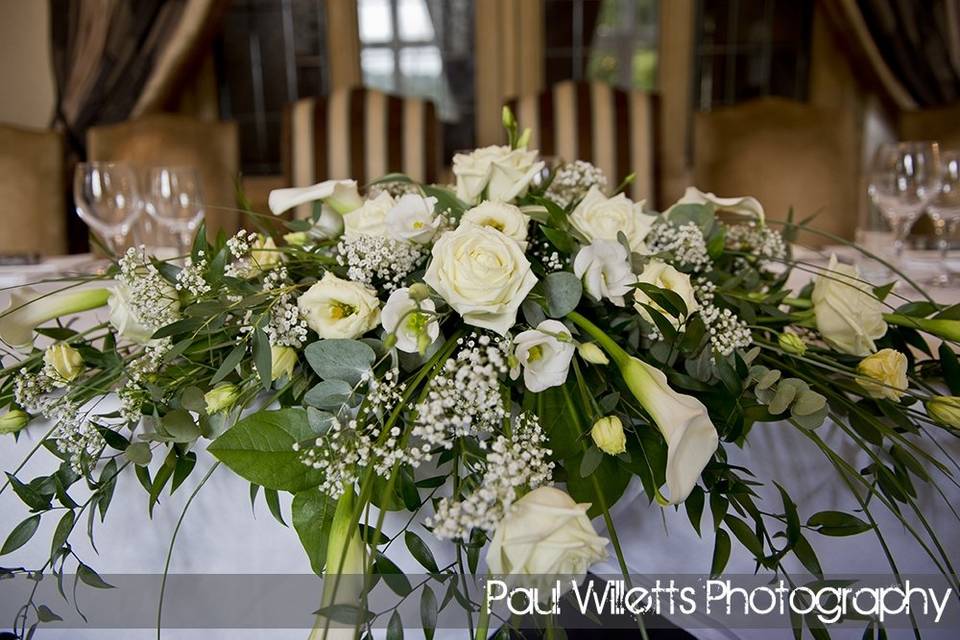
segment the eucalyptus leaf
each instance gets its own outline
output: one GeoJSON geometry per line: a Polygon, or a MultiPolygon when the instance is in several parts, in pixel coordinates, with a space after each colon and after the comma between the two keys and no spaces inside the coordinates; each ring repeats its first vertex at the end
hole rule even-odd
{"type": "Polygon", "coordinates": [[[339,339],[325,339],[313,343],[307,346],[305,353],[306,359],[315,372],[324,380],[341,380],[353,385],[357,384],[363,375],[370,370],[376,358],[374,350],[368,345],[357,340],[339,339]]]}
{"type": "Polygon", "coordinates": [[[576,308],[582,296],[582,285],[579,279],[572,273],[564,271],[549,273],[542,282],[544,295],[547,303],[547,315],[553,318],[559,318],[565,316],[576,308]]]}
{"type": "Polygon", "coordinates": [[[304,404],[322,409],[327,409],[336,410],[345,405],[350,405],[353,394],[353,388],[350,384],[343,380],[337,380],[324,380],[320,382],[312,388],[304,395],[303,400],[304,404]]]}

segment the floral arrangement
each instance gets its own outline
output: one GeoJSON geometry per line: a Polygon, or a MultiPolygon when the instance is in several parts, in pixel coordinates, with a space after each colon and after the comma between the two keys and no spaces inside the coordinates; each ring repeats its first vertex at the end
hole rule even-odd
{"type": "MultiPolygon", "coordinates": [[[[19,289],[0,321],[3,356],[0,387],[0,432],[17,435],[33,420],[50,426],[37,445],[62,460],[54,474],[28,479],[9,472],[5,483],[33,512],[6,537],[0,555],[27,544],[42,518],[59,518],[48,563],[30,571],[61,576],[71,566],[88,585],[102,580],[68,543],[78,527],[92,533],[129,466],[144,487],[150,512],[165,491],[174,492],[194,470],[201,445],[221,464],[250,482],[280,519],[279,492],[293,493],[292,519],[314,570],[328,577],[324,606],[363,607],[362,593],[339,593],[331,577],[359,573],[397,574],[380,535],[385,512],[400,510],[457,550],[458,563],[440,568],[422,537],[408,530],[403,541],[427,572],[438,576],[476,574],[481,555],[493,575],[582,574],[612,552],[628,574],[610,511],[632,479],[638,479],[648,500],[687,511],[691,523],[714,547],[712,574],[722,573],[734,539],[774,574],[791,553],[814,575],[824,574],[809,538],[874,531],[871,508],[917,509],[915,483],[931,482],[930,467],[950,475],[948,464],[917,443],[934,431],[960,429],[960,383],[960,306],[900,302],[892,284],[875,289],[835,260],[801,291],[786,287],[791,270],[808,268],[791,257],[790,241],[802,224],[767,221],[760,203],[750,197],[726,199],[692,189],[661,214],[629,199],[594,166],[578,161],[549,172],[506,114],[510,143],[454,157],[455,188],[415,184],[401,175],[388,176],[361,193],[355,181],[343,180],[272,192],[269,205],[275,215],[312,202],[311,218],[286,222],[282,233],[263,215],[249,218],[263,229],[209,242],[201,229],[189,256],[165,262],[130,248],[103,277],[70,282],[48,293],[19,289]],[[728,464],[725,451],[749,441],[753,424],[779,420],[805,434],[836,467],[863,509],[858,515],[834,511],[800,515],[785,486],[778,504],[760,503],[750,470],[728,464]],[[816,429],[828,418],[874,462],[854,469],[824,443],[816,429]],[[107,305],[110,319],[85,327],[75,315],[107,305]],[[120,410],[101,411],[98,398],[115,392],[120,410]],[[603,517],[609,541],[594,530],[594,517],[603,517]]],[[[480,639],[490,626],[488,613],[455,580],[447,581],[480,639]]],[[[30,603],[23,609],[22,627],[50,610],[30,603]]],[[[437,598],[424,592],[425,626],[436,614],[437,598]]],[[[376,615],[354,618],[372,626],[376,615]]]]}

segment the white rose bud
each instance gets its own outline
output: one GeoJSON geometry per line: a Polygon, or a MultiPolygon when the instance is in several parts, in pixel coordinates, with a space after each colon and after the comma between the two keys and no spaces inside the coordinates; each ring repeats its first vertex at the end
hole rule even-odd
{"type": "Polygon", "coordinates": [[[818,275],[811,298],[813,302],[817,328],[825,340],[843,353],[864,357],[876,350],[874,341],[882,337],[887,332],[887,325],[883,318],[883,304],[874,294],[870,285],[861,281],[856,267],[838,264],[835,254],[831,259],[827,273],[818,275]]]}
{"type": "Polygon", "coordinates": [[[570,214],[569,219],[573,227],[590,242],[598,239],[616,241],[619,233],[623,233],[627,240],[631,251],[643,254],[647,252],[644,240],[657,217],[643,213],[643,203],[633,203],[622,193],[608,199],[597,186],[593,186],[570,214]]]}
{"type": "MultiPolygon", "coordinates": [[[[556,488],[543,486],[536,489],[516,501],[498,525],[486,556],[490,573],[496,575],[550,576],[557,575],[583,577],[591,565],[605,559],[608,540],[598,535],[587,515],[589,504],[578,504],[566,493],[556,488]]],[[[571,581],[564,580],[565,590],[571,589],[571,581]]]]}
{"type": "Polygon", "coordinates": [[[626,439],[623,428],[622,422],[617,416],[607,416],[599,419],[595,422],[591,430],[590,434],[593,441],[598,448],[609,455],[617,455],[626,452],[626,439]]]}
{"type": "Polygon", "coordinates": [[[425,342],[427,347],[439,337],[440,327],[435,315],[435,303],[429,299],[424,299],[418,304],[407,288],[399,288],[392,293],[382,308],[381,319],[384,330],[395,335],[395,345],[399,350],[410,353],[421,352],[421,347],[425,342]]]}
{"type": "Polygon", "coordinates": [[[857,382],[871,397],[879,399],[888,399],[897,403],[908,389],[907,369],[908,361],[905,355],[893,349],[886,348],[861,360],[857,367],[858,378],[857,382]]]}
{"type": "Polygon", "coordinates": [[[30,415],[20,409],[15,409],[7,412],[0,417],[0,434],[9,434],[16,433],[23,429],[30,421],[30,415]]]}
{"type": "Polygon", "coordinates": [[[596,300],[608,299],[617,306],[625,306],[624,297],[630,290],[632,284],[636,282],[636,277],[632,272],[629,253],[620,243],[614,240],[602,240],[598,239],[581,249],[577,254],[573,264],[574,274],[583,281],[585,291],[596,300]]]}
{"type": "Polygon", "coordinates": [[[271,346],[271,382],[279,379],[285,376],[289,379],[292,375],[298,361],[296,350],[288,346],[277,346],[271,346]]]}
{"type": "Polygon", "coordinates": [[[486,328],[504,336],[515,323],[517,310],[538,280],[519,245],[506,235],[492,228],[464,225],[441,236],[432,249],[432,258],[423,280],[446,300],[449,305],[462,316],[466,324],[486,328]]]}
{"type": "Polygon", "coordinates": [[[348,239],[360,235],[368,235],[382,237],[387,235],[386,217],[389,210],[394,207],[395,201],[388,192],[384,191],[375,198],[366,200],[360,207],[347,213],[343,214],[344,234],[348,239]]]}
{"type": "Polygon", "coordinates": [[[484,226],[493,228],[518,242],[521,247],[525,249],[529,223],[529,218],[516,206],[502,202],[488,201],[466,211],[461,218],[461,224],[471,224],[477,226],[484,226]]]}
{"type": "Polygon", "coordinates": [[[229,383],[222,383],[206,393],[204,397],[206,405],[206,410],[208,414],[214,414],[227,411],[234,405],[239,398],[240,393],[238,388],[234,385],[229,383]]]}
{"type": "MultiPolygon", "coordinates": [[[[689,275],[678,271],[673,267],[663,262],[656,260],[652,260],[645,265],[643,271],[638,278],[638,282],[652,284],[663,289],[671,291],[679,295],[685,304],[688,316],[699,308],[689,275]]],[[[679,327],[681,319],[675,318],[665,311],[640,289],[634,290],[635,308],[642,317],[649,322],[653,322],[649,312],[639,303],[644,303],[663,313],[674,327],[679,327]]]]}
{"type": "Polygon", "coordinates": [[[48,373],[52,373],[55,380],[62,383],[68,383],[77,378],[84,368],[82,357],[78,351],[66,343],[56,343],[45,350],[43,359],[48,373]]]}
{"type": "Polygon", "coordinates": [[[525,387],[532,392],[539,392],[551,387],[562,385],[566,380],[575,348],[571,335],[563,323],[557,320],[545,320],[538,325],[536,329],[521,332],[514,339],[516,359],[523,370],[525,387]]]}
{"type": "Polygon", "coordinates": [[[282,262],[282,254],[278,250],[272,237],[260,234],[251,246],[250,255],[258,271],[268,271],[282,262]]]}
{"type": "Polygon", "coordinates": [[[322,338],[336,338],[349,339],[358,337],[377,326],[380,314],[378,301],[375,290],[364,285],[341,279],[328,270],[320,281],[315,284],[298,299],[297,303],[301,313],[308,325],[312,329],[322,338]]]}
{"type": "Polygon", "coordinates": [[[588,342],[586,343],[580,343],[577,348],[580,357],[586,362],[599,365],[605,365],[609,364],[609,360],[604,351],[593,342],[588,342]]]}
{"type": "Polygon", "coordinates": [[[404,194],[386,214],[385,220],[388,234],[395,239],[425,244],[432,240],[440,224],[440,218],[436,216],[434,212],[437,201],[435,197],[425,197],[415,194],[404,194]]]}
{"type": "Polygon", "coordinates": [[[940,423],[955,429],[960,429],[960,397],[956,396],[937,396],[932,398],[925,403],[926,408],[931,417],[940,423]]]}

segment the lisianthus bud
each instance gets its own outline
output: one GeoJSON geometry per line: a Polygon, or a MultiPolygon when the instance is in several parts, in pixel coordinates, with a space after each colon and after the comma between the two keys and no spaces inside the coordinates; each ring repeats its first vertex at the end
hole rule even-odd
{"type": "Polygon", "coordinates": [[[397,336],[395,332],[391,332],[386,335],[384,339],[383,344],[384,349],[388,351],[392,349],[396,346],[397,342],[397,336]]]}
{"type": "Polygon", "coordinates": [[[228,383],[223,383],[214,388],[206,393],[204,397],[206,404],[207,413],[213,414],[229,410],[237,400],[239,396],[239,391],[235,385],[228,383]]]}
{"type": "Polygon", "coordinates": [[[418,282],[411,285],[408,289],[408,293],[411,299],[419,302],[428,299],[430,294],[428,286],[422,282],[418,282]]]}
{"type": "Polygon", "coordinates": [[[290,378],[297,363],[297,355],[296,350],[288,346],[271,346],[271,381],[277,380],[284,376],[290,378]]]}
{"type": "Polygon", "coordinates": [[[609,364],[609,360],[605,353],[594,342],[587,342],[585,343],[580,343],[577,348],[580,356],[584,361],[594,364],[603,365],[609,364]]]}
{"type": "Polygon", "coordinates": [[[513,114],[511,110],[508,106],[504,105],[502,108],[501,113],[502,123],[504,127],[508,129],[516,125],[516,121],[513,114]]]}
{"type": "Polygon", "coordinates": [[[56,343],[46,349],[43,359],[47,369],[47,373],[52,373],[52,377],[58,381],[65,383],[73,381],[83,370],[83,361],[79,352],[66,343],[56,343]]]}
{"type": "Polygon", "coordinates": [[[519,137],[516,142],[516,148],[521,149],[526,149],[529,143],[532,133],[531,128],[525,128],[521,135],[519,137]]]}
{"type": "Polygon", "coordinates": [[[858,383],[871,397],[881,399],[885,398],[897,402],[902,397],[908,388],[907,371],[908,362],[905,355],[893,349],[886,348],[861,360],[857,367],[858,383]]]}
{"type": "Polygon", "coordinates": [[[778,344],[783,351],[798,356],[803,356],[806,351],[806,345],[802,338],[795,334],[791,333],[781,333],[778,338],[778,344]]]}
{"type": "Polygon", "coordinates": [[[956,396],[938,396],[927,401],[925,405],[928,412],[935,420],[945,425],[953,428],[960,429],[960,397],[956,396]]]}
{"type": "Polygon", "coordinates": [[[597,420],[593,426],[590,433],[591,437],[598,448],[610,455],[616,455],[625,452],[626,448],[626,440],[621,420],[615,416],[607,416],[597,420]]]}
{"type": "Polygon", "coordinates": [[[309,237],[306,232],[301,231],[299,232],[292,232],[284,235],[283,238],[286,244],[293,246],[302,246],[308,241],[309,237]]]}
{"type": "Polygon", "coordinates": [[[25,427],[29,423],[30,415],[21,410],[17,409],[6,412],[3,416],[0,416],[0,434],[7,434],[16,433],[25,427]]]}

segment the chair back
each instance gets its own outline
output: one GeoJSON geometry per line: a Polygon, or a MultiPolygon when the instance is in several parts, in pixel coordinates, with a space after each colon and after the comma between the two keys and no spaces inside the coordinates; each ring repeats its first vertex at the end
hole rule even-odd
{"type": "Polygon", "coordinates": [[[591,162],[605,172],[613,188],[632,172],[636,177],[627,194],[637,200],[646,199],[651,206],[657,205],[655,172],[657,99],[655,95],[637,90],[626,91],[601,82],[563,81],[539,93],[515,97],[507,102],[522,129],[529,127],[531,131],[530,149],[538,149],[543,156],[555,156],[567,161],[579,159],[591,162]]]}
{"type": "Polygon", "coordinates": [[[236,181],[240,176],[238,130],[235,122],[213,122],[172,114],[158,114],[116,124],[93,127],[88,130],[87,137],[88,156],[90,160],[124,162],[141,167],[165,165],[170,166],[192,166],[198,170],[202,182],[206,225],[211,238],[221,229],[229,236],[240,227],[241,215],[237,212],[236,181]]]}
{"type": "Polygon", "coordinates": [[[63,254],[67,251],[63,138],[59,132],[48,130],[33,130],[7,125],[0,125],[0,222],[4,230],[0,233],[0,253],[38,253],[48,255],[63,254]]]}

